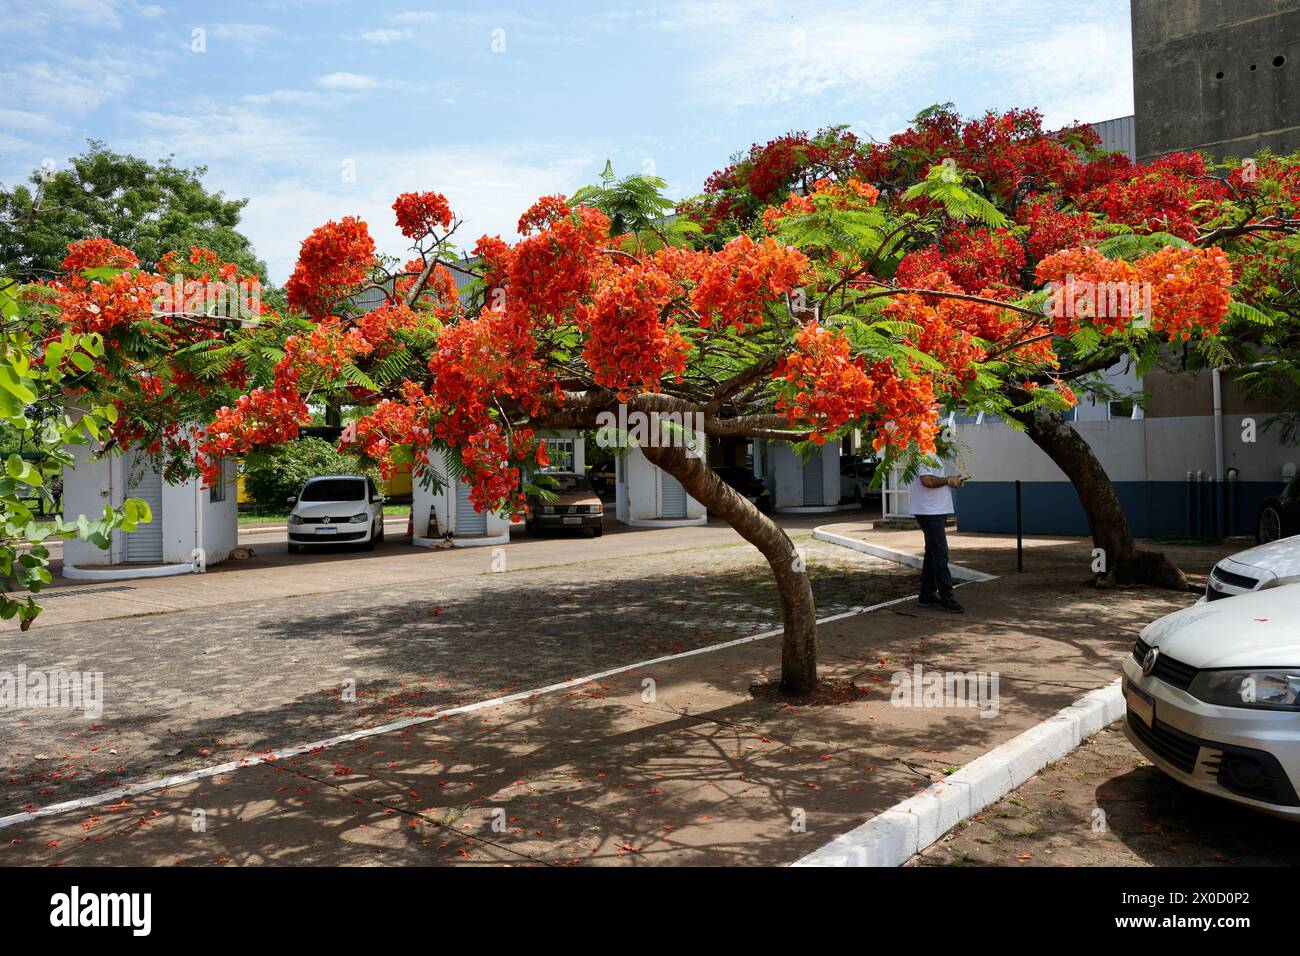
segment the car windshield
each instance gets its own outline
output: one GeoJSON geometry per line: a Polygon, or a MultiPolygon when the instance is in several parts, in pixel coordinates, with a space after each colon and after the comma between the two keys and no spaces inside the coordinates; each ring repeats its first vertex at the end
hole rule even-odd
{"type": "Polygon", "coordinates": [[[554,484],[537,481],[538,485],[557,494],[594,493],[592,485],[586,477],[573,474],[558,473],[546,476],[554,480],[554,484]]]}
{"type": "Polygon", "coordinates": [[[311,502],[342,501],[365,501],[365,481],[360,479],[340,479],[314,480],[305,486],[299,500],[311,502]]]}

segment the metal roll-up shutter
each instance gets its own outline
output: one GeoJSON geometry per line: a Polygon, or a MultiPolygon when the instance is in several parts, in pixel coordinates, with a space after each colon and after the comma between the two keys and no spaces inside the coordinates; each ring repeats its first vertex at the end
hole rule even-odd
{"type": "Polygon", "coordinates": [[[476,511],[470,497],[470,487],[465,481],[457,481],[455,484],[456,510],[455,536],[462,536],[486,535],[487,529],[485,512],[476,511]]]}
{"type": "Polygon", "coordinates": [[[686,493],[684,488],[676,478],[666,472],[661,472],[661,518],[686,518],[686,493]]]}
{"type": "Polygon", "coordinates": [[[802,470],[803,490],[803,505],[807,506],[824,504],[824,491],[823,470],[824,456],[819,449],[805,462],[802,470]]]}
{"type": "Polygon", "coordinates": [[[158,472],[153,469],[147,455],[131,452],[126,456],[127,496],[146,500],[152,512],[152,522],[138,525],[136,531],[125,534],[125,558],[128,563],[161,563],[163,558],[162,507],[162,480],[158,472]]]}

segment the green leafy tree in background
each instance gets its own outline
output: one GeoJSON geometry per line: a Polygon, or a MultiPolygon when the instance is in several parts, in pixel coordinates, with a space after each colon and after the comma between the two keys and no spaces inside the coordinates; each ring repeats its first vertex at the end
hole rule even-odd
{"type": "Polygon", "coordinates": [[[244,470],[245,490],[258,506],[283,511],[287,506],[287,498],[298,495],[307,479],[324,475],[341,474],[375,474],[362,468],[355,457],[339,452],[333,444],[318,438],[303,438],[267,450],[255,452],[247,457],[244,470]]]}
{"type": "Polygon", "coordinates": [[[72,158],[67,169],[33,171],[28,185],[19,184],[10,189],[0,189],[0,272],[24,280],[47,279],[57,272],[71,242],[100,236],[132,250],[146,267],[154,265],[168,252],[188,253],[192,245],[209,249],[223,261],[239,264],[241,271],[266,279],[266,264],[256,257],[250,240],[236,229],[247,199],[230,200],[205,188],[202,181],[207,167],[182,168],[165,159],[157,163],[110,151],[103,143],[91,140],[87,152],[72,158]]]}

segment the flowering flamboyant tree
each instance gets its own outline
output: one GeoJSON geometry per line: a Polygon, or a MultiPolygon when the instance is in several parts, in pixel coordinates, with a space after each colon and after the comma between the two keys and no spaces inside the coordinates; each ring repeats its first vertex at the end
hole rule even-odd
{"type": "Polygon", "coordinates": [[[1009,376],[984,407],[1024,426],[1029,437],[1063,470],[1078,492],[1094,541],[1107,555],[1104,580],[1186,587],[1186,577],[1161,554],[1138,550],[1110,478],[1088,444],[1054,409],[1023,407],[1027,390],[1050,382],[1078,383],[1106,394],[1097,374],[1128,359],[1140,376],[1177,348],[1189,345],[1217,365],[1259,338],[1270,321],[1257,307],[1262,296],[1278,294],[1282,237],[1296,230],[1296,160],[1271,157],[1214,167],[1198,154],[1176,154],[1138,165],[1121,154],[1101,151],[1096,133],[1084,125],[1049,134],[1034,110],[1016,110],[965,121],[943,107],[919,116],[911,129],[870,150],[865,170],[906,208],[908,187],[928,175],[936,162],[965,170],[965,181],[1004,215],[1003,223],[972,228],[952,219],[928,246],[913,251],[901,261],[891,284],[951,289],[1022,300],[1049,281],[1065,288],[1044,305],[1055,315],[1081,307],[1096,315],[1095,327],[1071,332],[1063,324],[1052,330],[1056,367],[1021,380],[1009,376]]]}
{"type": "MultiPolygon", "coordinates": [[[[896,274],[909,251],[929,243],[954,221],[973,229],[997,229],[1006,221],[994,205],[963,185],[961,173],[939,165],[888,208],[873,184],[854,178],[816,180],[803,195],[783,196],[760,217],[761,234],[741,234],[717,248],[691,245],[689,229],[672,233],[613,224],[601,201],[645,192],[611,185],[582,193],[585,203],[545,196],[522,215],[516,243],[485,236],[474,246],[477,280],[463,309],[446,268],[457,261],[449,241],[459,224],[439,193],[403,194],[394,205],[399,225],[413,243],[415,257],[397,274],[382,271],[363,223],[328,223],[310,236],[287,288],[290,304],[306,313],[312,332],[289,338],[270,380],[215,416],[200,449],[201,462],[292,435],[303,422],[307,398],[342,394],[367,407],[345,444],[386,466],[411,459],[421,471],[431,449],[451,450],[471,484],[475,507],[510,512],[523,508],[521,482],[529,468],[545,461],[540,429],[598,426],[603,413],[674,414],[716,436],[820,443],[863,428],[884,456],[913,459],[934,450],[937,401],[982,400],[1010,377],[1026,387],[1023,409],[1069,405],[1065,389],[1027,386],[1034,375],[1053,374],[1053,337],[1097,331],[1102,322],[1083,311],[1056,319],[995,290],[968,293],[928,276],[923,296],[880,280],[896,274]],[[365,316],[350,314],[349,298],[368,286],[384,289],[388,303],[365,316]]],[[[661,433],[637,439],[645,455],[764,553],[778,582],[784,625],[782,689],[808,693],[816,684],[815,611],[811,588],[793,544],[779,527],[721,481],[689,445],[661,433]]],[[[1194,251],[1190,255],[1137,260],[1129,267],[1160,278],[1157,317],[1173,331],[1213,331],[1227,305],[1214,297],[1231,275],[1219,257],[1194,251]]],[[[1085,251],[1054,263],[1062,268],[1104,268],[1085,251]]]]}
{"type": "MultiPolygon", "coordinates": [[[[920,114],[910,129],[879,145],[845,142],[856,149],[837,161],[882,189],[881,203],[899,217],[939,213],[937,229],[901,232],[890,240],[902,254],[896,262],[871,262],[820,305],[839,308],[877,296],[887,300],[882,313],[921,324],[931,332],[914,341],[931,355],[974,348],[977,355],[1012,357],[994,337],[989,347],[944,331],[965,324],[978,339],[998,332],[985,324],[990,311],[967,297],[991,298],[1050,315],[1031,348],[1018,350],[1038,363],[999,376],[995,388],[949,394],[972,408],[998,413],[1025,430],[1075,484],[1096,544],[1109,556],[1104,579],[1185,586],[1185,577],[1161,555],[1137,550],[1114,487],[1086,441],[1063,421],[1063,407],[1028,401],[1032,390],[1046,385],[1072,401],[1071,386],[1107,394],[1099,373],[1128,359],[1142,372],[1186,342],[1221,364],[1259,340],[1269,327],[1258,306],[1278,299],[1287,288],[1280,278],[1288,253],[1279,238],[1295,228],[1294,161],[1263,156],[1259,161],[1212,170],[1199,155],[1171,156],[1143,165],[1098,148],[1098,137],[1088,126],[1046,133],[1036,111],[1020,110],[964,121],[948,108],[937,107],[920,114]],[[935,208],[941,197],[910,192],[940,165],[998,213],[979,222],[935,208]],[[1172,282],[1202,291],[1171,311],[1172,282]],[[1228,264],[1239,278],[1232,288],[1222,284],[1228,264]],[[1077,312],[1089,313],[1094,321],[1076,329],[1077,312]],[[1044,293],[1045,283],[1055,283],[1055,294],[1044,293]]],[[[751,206],[738,199],[734,188],[708,191],[697,203],[709,219],[751,206]]],[[[740,224],[753,233],[777,221],[769,210],[761,226],[756,219],[740,224]]],[[[824,250],[833,270],[842,267],[841,254],[831,243],[824,250]]],[[[796,213],[809,199],[794,194],[784,207],[796,213]]],[[[734,167],[713,178],[735,179],[734,167]]],[[[786,170],[786,176],[798,181],[801,169],[786,170]]]]}

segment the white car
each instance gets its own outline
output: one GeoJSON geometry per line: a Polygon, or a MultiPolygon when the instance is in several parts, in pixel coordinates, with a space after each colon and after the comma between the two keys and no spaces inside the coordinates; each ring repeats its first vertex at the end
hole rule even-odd
{"type": "Polygon", "coordinates": [[[1300,536],[1275,540],[1224,558],[1211,570],[1203,601],[1212,601],[1300,580],[1300,536]]]}
{"type": "Polygon", "coordinates": [[[1281,817],[1300,819],[1300,630],[1300,584],[1287,584],[1213,603],[1201,603],[1166,616],[1146,626],[1122,666],[1126,709],[1125,734],[1144,756],[1168,775],[1195,789],[1281,817]]]}
{"type": "Polygon", "coordinates": [[[882,493],[880,488],[871,486],[877,465],[875,460],[859,456],[846,456],[841,458],[840,467],[840,479],[841,501],[854,501],[863,505],[871,498],[880,498],[882,493]]]}
{"type": "Polygon", "coordinates": [[[383,498],[369,477],[361,475],[332,475],[313,478],[307,481],[299,495],[289,499],[293,507],[288,519],[288,551],[296,554],[305,546],[350,543],[366,544],[371,549],[384,540],[383,498]]]}

